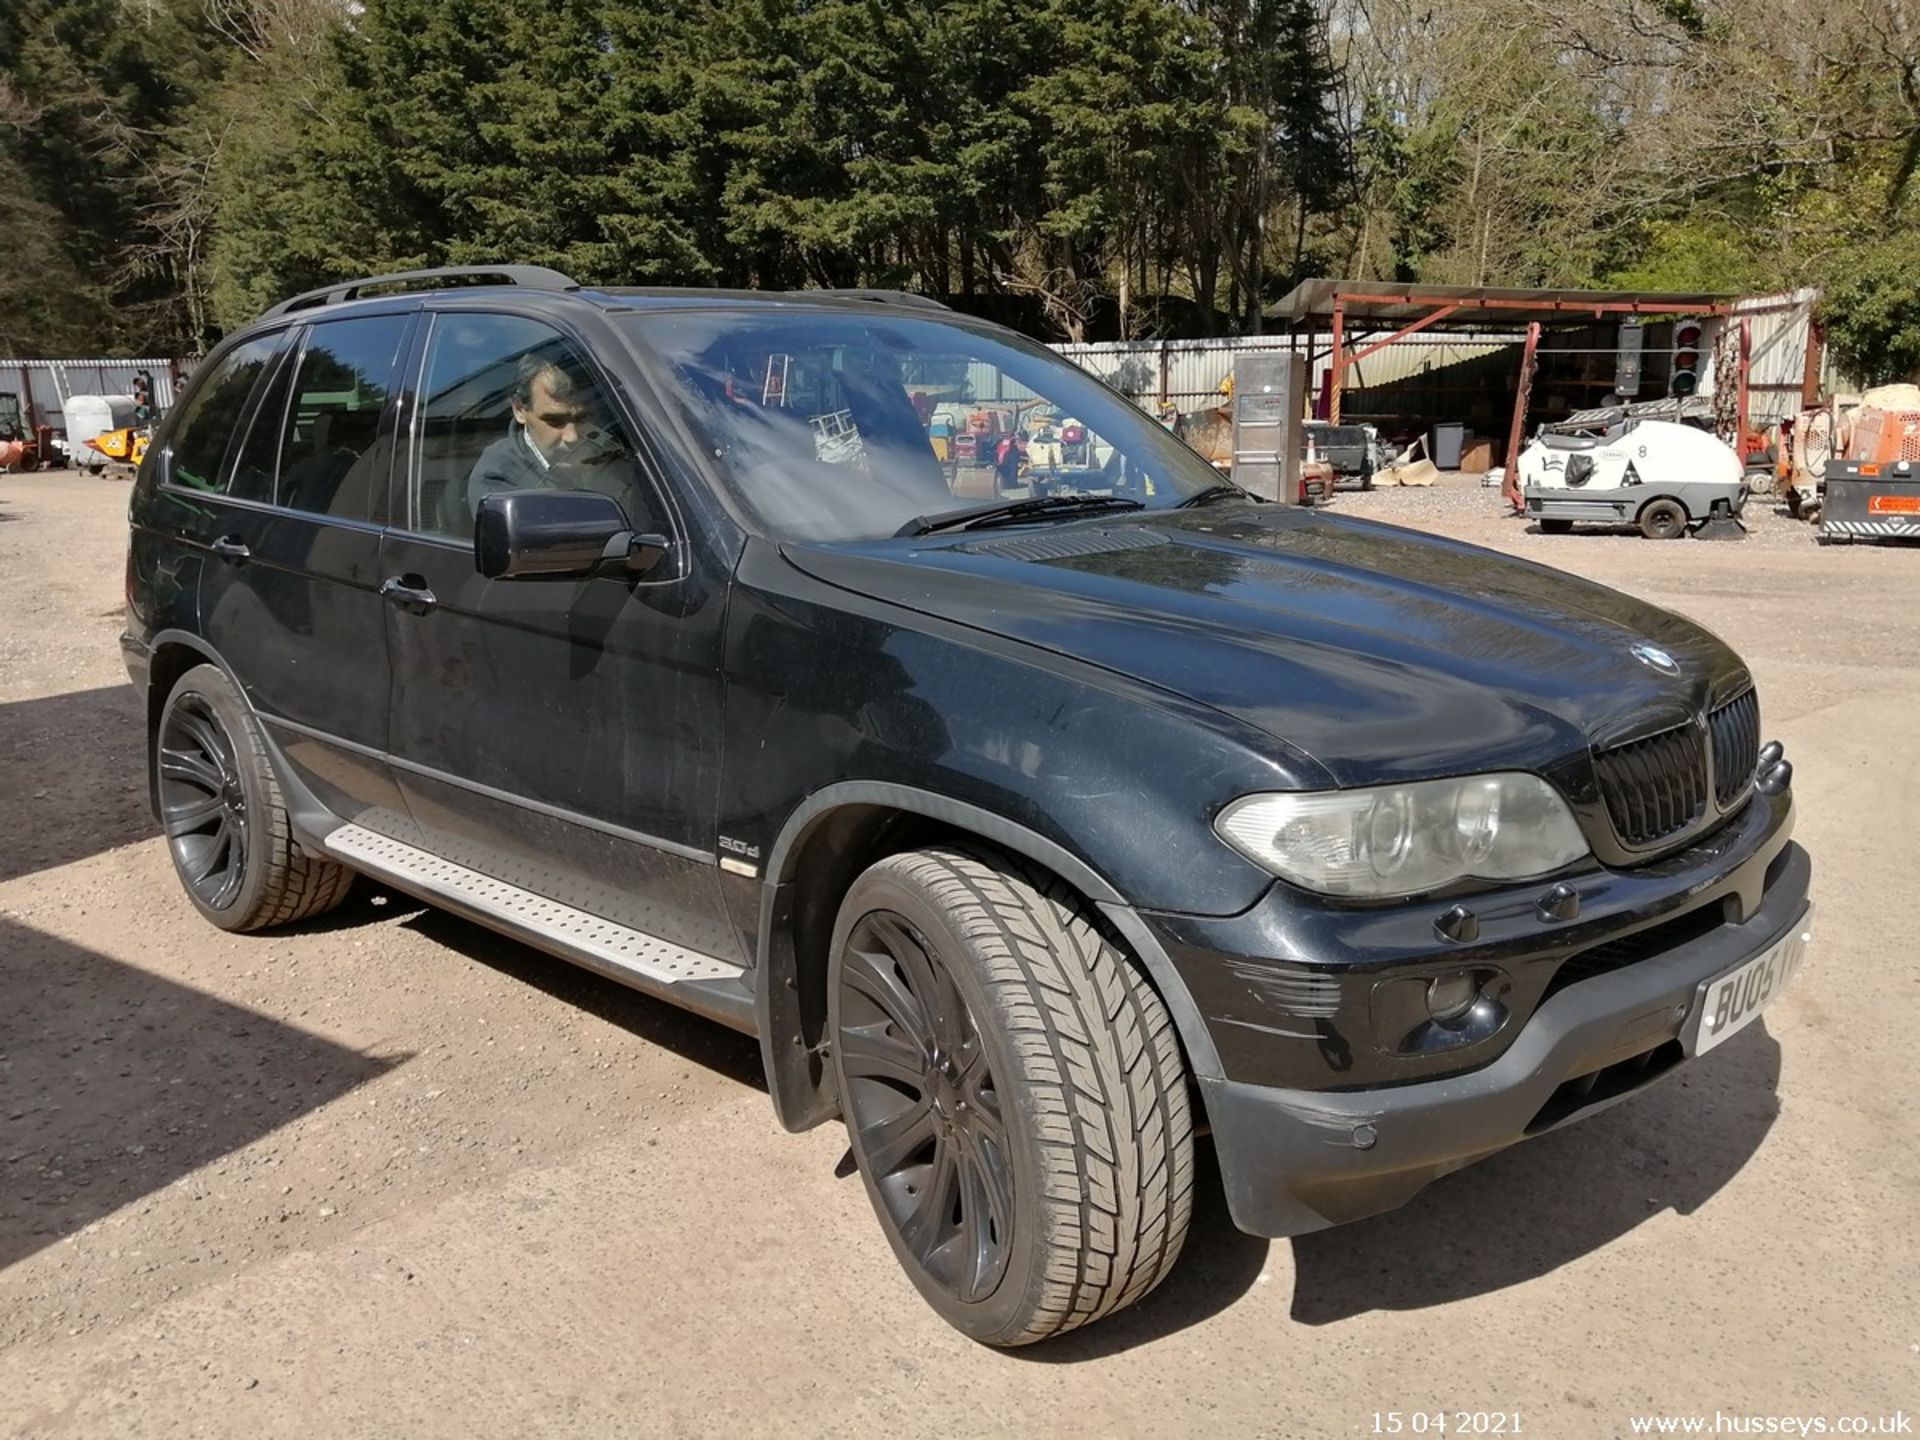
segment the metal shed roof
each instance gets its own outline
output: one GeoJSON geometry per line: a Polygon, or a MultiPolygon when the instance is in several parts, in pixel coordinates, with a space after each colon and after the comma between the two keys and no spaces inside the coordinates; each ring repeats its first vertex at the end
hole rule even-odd
{"type": "Polygon", "coordinates": [[[1712,293],[1470,287],[1318,278],[1304,281],[1266,312],[1269,318],[1296,324],[1312,319],[1330,319],[1338,302],[1349,324],[1367,322],[1396,326],[1416,321],[1442,307],[1454,307],[1441,324],[1484,329],[1519,326],[1534,322],[1589,320],[1611,314],[1727,313],[1736,296],[1712,293]]]}

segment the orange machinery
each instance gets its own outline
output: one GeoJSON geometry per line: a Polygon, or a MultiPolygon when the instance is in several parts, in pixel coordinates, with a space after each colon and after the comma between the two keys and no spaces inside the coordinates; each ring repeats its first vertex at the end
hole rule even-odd
{"type": "Polygon", "coordinates": [[[1830,447],[1821,469],[1818,493],[1819,539],[1824,543],[1845,543],[1855,540],[1920,539],[1920,391],[1904,386],[1868,393],[1850,414],[1841,413],[1837,404],[1829,411],[1830,447]]]}

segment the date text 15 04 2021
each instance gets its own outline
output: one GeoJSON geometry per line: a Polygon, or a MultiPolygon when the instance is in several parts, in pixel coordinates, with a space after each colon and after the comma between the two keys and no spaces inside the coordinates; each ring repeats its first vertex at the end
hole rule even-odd
{"type": "Polygon", "coordinates": [[[1372,1433],[1379,1435],[1463,1435],[1508,1436],[1522,1434],[1522,1415],[1518,1412],[1455,1410],[1374,1411],[1372,1433]]]}

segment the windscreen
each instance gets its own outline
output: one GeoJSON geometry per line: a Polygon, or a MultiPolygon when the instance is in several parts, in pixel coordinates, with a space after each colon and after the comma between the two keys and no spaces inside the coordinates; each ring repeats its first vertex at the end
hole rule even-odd
{"type": "Polygon", "coordinates": [[[756,523],[777,539],[858,540],[892,536],[919,519],[1043,496],[1115,495],[1158,510],[1222,483],[1208,464],[1132,404],[1039,345],[965,326],[906,315],[765,310],[687,311],[628,317],[632,332],[670,378],[673,396],[725,482],[756,523]]]}

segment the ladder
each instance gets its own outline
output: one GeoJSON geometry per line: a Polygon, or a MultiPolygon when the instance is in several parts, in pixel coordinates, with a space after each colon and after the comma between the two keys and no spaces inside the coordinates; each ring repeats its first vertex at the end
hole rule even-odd
{"type": "Polygon", "coordinates": [[[769,354],[763,390],[762,405],[770,408],[777,405],[784,407],[787,398],[788,378],[791,356],[786,353],[769,354]]]}

